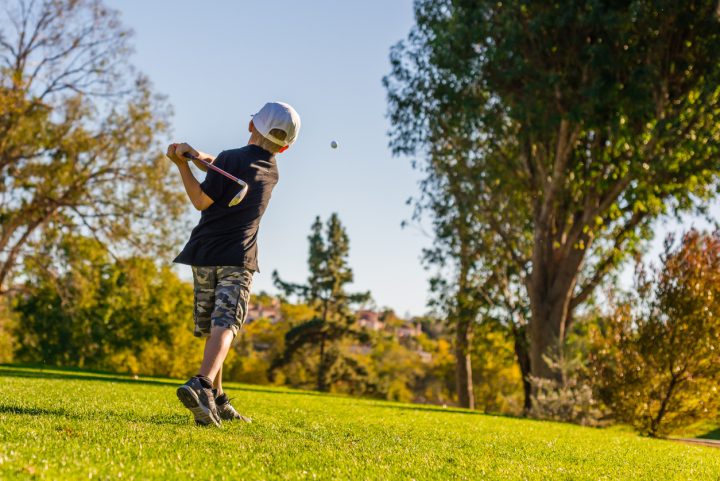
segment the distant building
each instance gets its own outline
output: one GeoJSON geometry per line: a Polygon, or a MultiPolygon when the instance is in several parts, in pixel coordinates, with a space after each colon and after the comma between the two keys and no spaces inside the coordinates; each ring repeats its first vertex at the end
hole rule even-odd
{"type": "Polygon", "coordinates": [[[409,322],[395,329],[395,335],[400,338],[409,337],[416,337],[422,335],[422,328],[420,323],[415,323],[409,322]]]}
{"type": "Polygon", "coordinates": [[[373,331],[379,331],[384,329],[385,325],[379,318],[379,313],[369,310],[361,310],[357,312],[358,320],[358,327],[366,329],[373,331]]]}
{"type": "Polygon", "coordinates": [[[282,315],[280,307],[280,301],[274,297],[269,305],[263,305],[255,303],[250,303],[248,307],[248,313],[246,318],[246,322],[249,323],[262,318],[268,319],[272,323],[274,323],[282,321],[282,315]]]}
{"type": "Polygon", "coordinates": [[[392,316],[392,323],[387,323],[381,320],[383,313],[370,310],[359,310],[357,313],[357,325],[361,328],[376,332],[381,331],[385,331],[399,338],[407,338],[416,337],[422,334],[422,327],[419,322],[411,321],[404,321],[392,316]]]}

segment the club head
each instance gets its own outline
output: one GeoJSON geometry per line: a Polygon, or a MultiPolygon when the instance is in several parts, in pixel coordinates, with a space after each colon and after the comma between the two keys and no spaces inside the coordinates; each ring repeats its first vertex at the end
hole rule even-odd
{"type": "Polygon", "coordinates": [[[228,207],[232,207],[240,203],[244,198],[247,192],[248,188],[247,184],[243,184],[245,185],[242,185],[240,190],[236,196],[229,202],[228,207]]]}

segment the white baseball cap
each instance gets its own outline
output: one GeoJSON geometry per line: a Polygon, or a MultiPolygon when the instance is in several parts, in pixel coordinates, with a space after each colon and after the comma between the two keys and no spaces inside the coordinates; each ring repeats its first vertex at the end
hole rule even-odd
{"type": "Polygon", "coordinates": [[[282,102],[268,102],[254,115],[252,120],[255,127],[261,135],[279,146],[284,147],[291,145],[296,139],[301,126],[300,118],[297,112],[289,104],[282,102]],[[269,133],[274,129],[279,129],[285,132],[286,136],[285,140],[280,140],[269,133]]]}

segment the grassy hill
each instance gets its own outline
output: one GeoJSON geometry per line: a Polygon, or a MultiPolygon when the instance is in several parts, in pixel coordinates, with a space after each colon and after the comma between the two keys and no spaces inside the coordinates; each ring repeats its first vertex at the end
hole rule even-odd
{"type": "Polygon", "coordinates": [[[223,429],[195,427],[175,397],[176,379],[139,379],[95,373],[0,366],[0,479],[408,479],[422,480],[479,479],[648,479],[720,479],[720,451],[639,437],[630,433],[486,415],[459,410],[321,395],[317,393],[231,384],[228,390],[236,406],[256,421],[250,425],[226,423],[223,429]]]}

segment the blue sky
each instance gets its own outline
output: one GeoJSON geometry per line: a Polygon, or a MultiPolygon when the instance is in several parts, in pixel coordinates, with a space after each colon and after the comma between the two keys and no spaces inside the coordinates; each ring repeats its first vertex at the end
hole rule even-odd
{"type": "Polygon", "coordinates": [[[174,137],[210,154],[246,144],[248,118],[268,100],[289,101],[303,118],[299,141],[278,159],[281,178],[260,227],[259,248],[261,273],[255,276],[254,290],[273,290],[270,273],[276,268],[284,279],[302,282],[307,276],[307,238],[313,218],[337,212],[347,229],[351,242],[350,261],[355,273],[354,290],[371,290],[377,305],[393,307],[400,315],[425,312],[428,276],[420,262],[421,249],[432,241],[417,228],[401,228],[401,223],[412,215],[405,201],[418,192],[418,174],[412,170],[408,158],[394,158],[387,147],[389,123],[385,117],[387,105],[381,79],[389,70],[389,48],[407,35],[413,23],[411,0],[396,0],[352,2],[324,1],[225,1],[203,2],[156,0],[110,0],[105,3],[121,12],[124,25],[135,30],[133,63],[151,78],[157,91],[166,94],[175,111],[173,123],[174,137]],[[340,142],[337,151],[328,147],[332,139],[340,142]]]}

